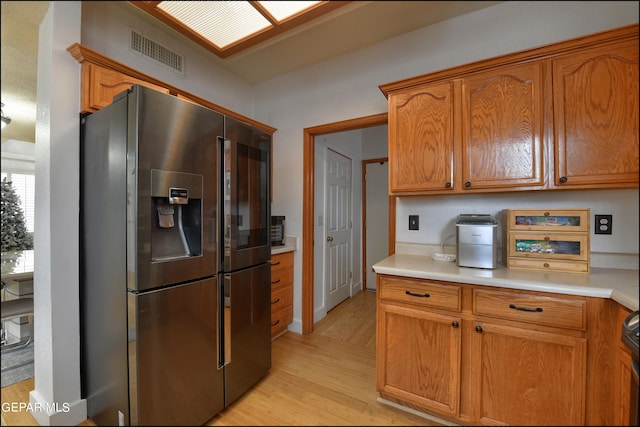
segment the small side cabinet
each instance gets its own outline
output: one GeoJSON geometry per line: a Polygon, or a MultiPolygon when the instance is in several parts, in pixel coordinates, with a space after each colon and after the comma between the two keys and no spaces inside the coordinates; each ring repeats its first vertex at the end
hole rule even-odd
{"type": "Polygon", "coordinates": [[[293,321],[293,252],[286,252],[284,253],[272,255],[271,262],[271,331],[272,340],[287,331],[287,326],[293,321]]]}

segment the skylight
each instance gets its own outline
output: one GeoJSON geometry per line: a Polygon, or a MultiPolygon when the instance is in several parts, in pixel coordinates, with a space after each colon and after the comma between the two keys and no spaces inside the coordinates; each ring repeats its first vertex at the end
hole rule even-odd
{"type": "Polygon", "coordinates": [[[220,57],[224,58],[312,20],[349,3],[349,1],[325,1],[159,1],[133,1],[129,2],[210,50],[220,57]]]}

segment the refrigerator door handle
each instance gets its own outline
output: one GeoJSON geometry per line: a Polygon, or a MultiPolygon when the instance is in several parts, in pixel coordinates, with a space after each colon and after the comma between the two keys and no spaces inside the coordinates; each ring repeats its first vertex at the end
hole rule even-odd
{"type": "Polygon", "coordinates": [[[231,310],[231,275],[224,275],[223,279],[223,317],[222,321],[223,327],[223,366],[226,366],[230,364],[232,360],[231,353],[231,310]]]}

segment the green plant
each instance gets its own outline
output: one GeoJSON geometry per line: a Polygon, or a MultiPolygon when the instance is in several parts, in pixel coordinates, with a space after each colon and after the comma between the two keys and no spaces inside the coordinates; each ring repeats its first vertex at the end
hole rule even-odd
{"type": "Polygon", "coordinates": [[[10,181],[5,177],[1,183],[1,251],[12,251],[33,249],[33,237],[27,230],[25,223],[24,214],[20,205],[20,201],[10,181]]]}

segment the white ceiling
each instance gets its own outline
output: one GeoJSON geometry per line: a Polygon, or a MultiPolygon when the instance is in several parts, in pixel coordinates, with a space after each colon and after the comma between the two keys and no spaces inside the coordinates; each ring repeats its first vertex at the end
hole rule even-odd
{"type": "MultiPolygon", "coordinates": [[[[138,9],[127,2],[115,2],[141,18],[152,23],[173,37],[196,47],[222,67],[253,84],[399,35],[441,21],[500,3],[502,1],[354,1],[353,3],[229,58],[221,59],[138,9]]],[[[1,1],[1,69],[1,94],[5,114],[13,120],[2,133],[2,140],[15,139],[26,141],[35,141],[35,115],[38,27],[49,5],[49,1],[1,1]]]]}

